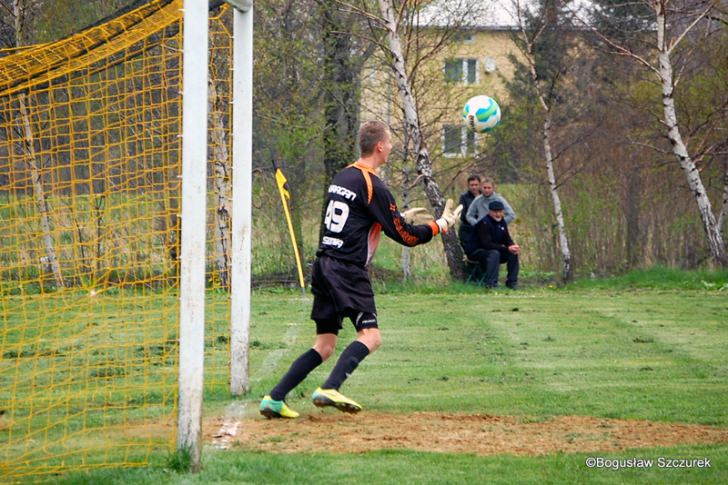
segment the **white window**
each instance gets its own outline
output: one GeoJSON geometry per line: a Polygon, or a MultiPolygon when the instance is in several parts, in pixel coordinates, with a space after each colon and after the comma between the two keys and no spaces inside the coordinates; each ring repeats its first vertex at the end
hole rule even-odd
{"type": "Polygon", "coordinates": [[[452,40],[455,42],[467,44],[472,44],[474,41],[474,34],[470,32],[455,32],[453,35],[452,40]]]}
{"type": "Polygon", "coordinates": [[[476,149],[476,134],[462,125],[443,125],[443,154],[448,157],[464,156],[475,153],[476,149]]]}
{"type": "Polygon", "coordinates": [[[468,84],[477,84],[479,81],[479,77],[478,60],[474,58],[451,58],[445,60],[444,70],[446,82],[450,82],[468,84]]]}

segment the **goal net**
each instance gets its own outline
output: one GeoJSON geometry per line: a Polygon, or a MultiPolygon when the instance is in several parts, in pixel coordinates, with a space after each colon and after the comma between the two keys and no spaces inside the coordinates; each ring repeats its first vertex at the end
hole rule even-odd
{"type": "MultiPolygon", "coordinates": [[[[9,480],[99,467],[146,465],[153,450],[174,449],[177,401],[182,114],[182,0],[156,0],[57,42],[24,48],[0,58],[0,307],[0,353],[0,475],[9,480]]],[[[205,390],[226,388],[228,381],[230,230],[230,166],[231,10],[222,6],[210,12],[207,255],[207,311],[205,390]]]]}

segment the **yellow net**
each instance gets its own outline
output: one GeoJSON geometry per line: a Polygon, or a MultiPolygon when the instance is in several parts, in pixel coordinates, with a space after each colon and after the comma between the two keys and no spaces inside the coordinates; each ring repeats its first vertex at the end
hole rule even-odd
{"type": "MultiPolygon", "coordinates": [[[[6,480],[108,466],[138,466],[148,463],[154,452],[174,447],[177,389],[178,266],[180,222],[182,0],[158,0],[60,41],[22,49],[0,59],[0,353],[0,475],[6,480]]],[[[228,381],[227,358],[230,169],[230,44],[229,13],[224,8],[211,15],[209,212],[208,217],[208,322],[206,349],[206,391],[225,389],[228,381]]]]}

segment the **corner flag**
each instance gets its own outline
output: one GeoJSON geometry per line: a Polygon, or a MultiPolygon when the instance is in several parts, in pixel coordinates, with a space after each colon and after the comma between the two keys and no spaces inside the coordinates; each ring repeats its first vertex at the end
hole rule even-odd
{"type": "Polygon", "coordinates": [[[288,203],[291,197],[288,187],[286,178],[279,167],[277,166],[275,161],[273,161],[273,165],[277,185],[281,198],[293,247],[298,271],[299,283],[303,291],[305,288],[305,284],[303,275],[302,264],[291,219],[288,203]]]}

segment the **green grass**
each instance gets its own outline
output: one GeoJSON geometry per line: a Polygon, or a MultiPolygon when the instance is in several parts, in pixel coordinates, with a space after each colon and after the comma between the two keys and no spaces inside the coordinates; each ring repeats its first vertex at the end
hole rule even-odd
{"type": "MultiPolygon", "coordinates": [[[[721,293],[693,292],[688,293],[618,292],[596,295],[591,292],[557,292],[536,290],[523,293],[451,293],[416,296],[408,293],[381,295],[379,300],[384,342],[382,350],[371,356],[346,386],[351,395],[369,396],[368,410],[403,412],[422,410],[527,415],[545,417],[557,414],[577,414],[728,425],[728,367],[723,356],[728,343],[728,331],[725,326],[728,304],[721,293]]],[[[311,330],[306,323],[291,355],[311,344],[311,330]]],[[[283,368],[267,377],[252,392],[262,395],[275,381],[283,368]]],[[[311,378],[314,383],[322,379],[331,366],[323,365],[311,378]]],[[[308,397],[292,397],[294,407],[309,407],[308,397]]],[[[353,333],[348,327],[341,338],[350,339],[353,333]]]]}
{"type": "Polygon", "coordinates": [[[705,270],[697,270],[687,271],[659,266],[645,269],[636,269],[621,275],[606,278],[580,279],[569,285],[570,288],[589,289],[615,289],[636,288],[667,289],[701,289],[728,292],[728,270],[715,271],[705,270]]]}
{"type": "MultiPolygon", "coordinates": [[[[473,286],[432,284],[416,288],[406,284],[379,284],[378,307],[384,342],[382,348],[367,359],[345,385],[345,392],[361,402],[367,411],[397,413],[420,411],[508,415],[536,421],[559,415],[578,415],[728,426],[728,363],[724,357],[728,342],[728,300],[721,286],[724,276],[683,274],[684,279],[693,283],[651,288],[650,281],[665,282],[665,277],[642,276],[633,283],[590,282],[561,289],[533,288],[518,292],[489,292],[473,286]]],[[[713,446],[681,446],[667,450],[647,449],[601,454],[606,457],[708,457],[714,466],[706,470],[592,470],[583,465],[587,455],[556,454],[542,457],[465,455],[408,451],[383,451],[352,455],[320,454],[279,455],[259,452],[205,450],[205,467],[199,475],[179,475],[168,461],[169,450],[152,455],[150,468],[94,471],[65,476],[63,483],[282,483],[339,480],[356,483],[462,483],[488,476],[488,482],[611,482],[725,483],[728,479],[728,444],[713,446]]],[[[308,317],[311,302],[292,290],[254,292],[250,359],[252,392],[242,400],[253,410],[259,398],[272,387],[290,362],[313,341],[313,326],[308,317]]],[[[230,400],[226,385],[225,368],[226,295],[211,294],[208,303],[209,327],[206,363],[211,369],[206,386],[205,418],[222,415],[230,400]]],[[[334,363],[329,360],[289,397],[290,406],[306,415],[318,412],[310,402],[310,392],[322,381],[334,363]]],[[[133,380],[133,371],[124,374],[102,367],[94,378],[133,380]]],[[[146,306],[156,308],[170,303],[149,294],[139,296],[146,306]]],[[[355,334],[348,322],[340,336],[347,343],[355,334]]],[[[110,295],[105,304],[112,308],[118,296],[110,295]]]]}
{"type": "Polygon", "coordinates": [[[449,454],[402,451],[384,451],[353,455],[338,454],[273,454],[229,451],[210,454],[202,472],[197,475],[181,475],[167,469],[154,469],[98,472],[72,475],[56,482],[60,484],[148,484],[152,485],[173,484],[234,483],[239,484],[342,483],[365,484],[480,483],[508,484],[519,483],[593,483],[602,484],[625,483],[724,483],[728,466],[728,446],[703,447],[685,446],[632,452],[606,453],[598,455],[608,459],[642,458],[655,460],[655,465],[648,469],[591,469],[585,466],[586,459],[594,454],[560,454],[536,457],[506,455],[481,457],[468,454],[449,454]],[[711,469],[672,469],[660,468],[656,465],[658,457],[710,457],[711,469]]]}

